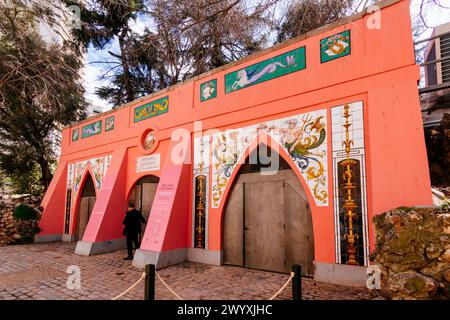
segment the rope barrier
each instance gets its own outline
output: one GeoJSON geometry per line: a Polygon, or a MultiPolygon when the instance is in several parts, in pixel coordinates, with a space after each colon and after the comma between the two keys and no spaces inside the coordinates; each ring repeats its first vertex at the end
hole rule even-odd
{"type": "MultiPolygon", "coordinates": [[[[141,281],[146,278],[146,272],[143,272],[142,276],[131,286],[126,290],[112,299],[113,300],[117,300],[129,292],[136,287],[139,283],[141,281]]],[[[269,300],[269,301],[273,300],[281,294],[292,280],[295,276],[295,272],[291,272],[289,279],[286,282],[269,300]]],[[[164,280],[157,272],[155,274],[165,287],[179,300],[184,300],[181,296],[176,293],[164,280]]]]}
{"type": "Polygon", "coordinates": [[[141,280],[145,279],[147,273],[143,272],[142,276],[131,286],[126,290],[117,296],[112,299],[113,300],[117,300],[123,296],[127,293],[131,291],[132,289],[138,285],[141,280]]]}
{"type": "Polygon", "coordinates": [[[175,291],[170,288],[160,275],[156,272],[156,274],[159,279],[168,290],[176,297],[177,297],[178,300],[185,300],[179,296],[175,291]]]}
{"type": "Polygon", "coordinates": [[[285,284],[281,287],[279,291],[272,296],[269,300],[274,300],[278,295],[282,293],[290,282],[295,276],[295,273],[293,272],[291,272],[290,277],[285,284]]]}

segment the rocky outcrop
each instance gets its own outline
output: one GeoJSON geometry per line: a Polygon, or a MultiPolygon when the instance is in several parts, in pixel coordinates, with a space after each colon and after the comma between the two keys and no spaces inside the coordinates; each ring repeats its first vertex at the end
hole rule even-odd
{"type": "Polygon", "coordinates": [[[377,293],[388,299],[450,299],[450,213],[448,209],[436,209],[398,208],[373,218],[376,235],[376,249],[371,255],[371,262],[381,268],[381,288],[377,293]]]}
{"type": "Polygon", "coordinates": [[[439,126],[425,130],[425,136],[428,156],[431,181],[434,186],[445,187],[450,188],[450,172],[448,169],[450,166],[450,113],[446,113],[443,118],[439,126]]]}
{"type": "Polygon", "coordinates": [[[20,244],[33,242],[34,236],[39,230],[38,225],[39,223],[40,213],[39,209],[40,199],[36,197],[29,197],[25,198],[7,201],[3,200],[0,204],[0,246],[11,244],[20,244]],[[14,219],[14,209],[21,204],[29,205],[36,213],[36,219],[14,219]]]}

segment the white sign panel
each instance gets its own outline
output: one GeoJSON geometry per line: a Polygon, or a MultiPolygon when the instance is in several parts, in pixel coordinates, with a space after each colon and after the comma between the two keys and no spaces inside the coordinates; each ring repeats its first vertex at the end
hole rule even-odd
{"type": "Polygon", "coordinates": [[[137,170],[136,168],[137,173],[147,172],[154,171],[159,171],[160,169],[160,154],[154,154],[156,155],[152,155],[140,157],[137,158],[137,170]]]}

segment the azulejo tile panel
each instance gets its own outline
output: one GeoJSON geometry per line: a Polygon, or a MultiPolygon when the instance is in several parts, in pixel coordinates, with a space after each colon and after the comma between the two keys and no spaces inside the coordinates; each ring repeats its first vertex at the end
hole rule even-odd
{"type": "Polygon", "coordinates": [[[157,116],[168,112],[169,108],[169,97],[167,96],[140,106],[135,108],[134,111],[134,122],[138,122],[143,120],[157,116]]]}
{"type": "Polygon", "coordinates": [[[328,206],[329,202],[328,195],[327,134],[327,113],[326,109],[261,123],[242,128],[230,130],[216,134],[212,138],[212,208],[219,207],[225,190],[236,167],[244,161],[243,157],[250,144],[254,142],[259,133],[265,133],[277,142],[291,158],[301,173],[314,199],[317,206],[328,206]]]}
{"type": "Polygon", "coordinates": [[[80,188],[82,178],[89,164],[94,175],[94,184],[97,190],[101,190],[102,182],[105,177],[111,161],[113,155],[107,155],[107,156],[85,160],[70,164],[68,166],[66,185],[66,201],[65,224],[65,233],[68,234],[69,232],[70,220],[71,213],[74,206],[76,202],[74,200],[80,188]]]}
{"type": "Polygon", "coordinates": [[[210,169],[209,165],[210,149],[210,136],[201,136],[194,139],[193,185],[192,218],[192,243],[194,248],[208,249],[208,231],[209,207],[209,187],[210,181],[209,177],[210,169]]]}
{"type": "Polygon", "coordinates": [[[351,33],[349,29],[345,31],[340,33],[326,38],[320,41],[321,55],[321,61],[322,63],[337,59],[345,56],[351,54],[351,33]]]}
{"type": "Polygon", "coordinates": [[[335,107],[331,109],[332,135],[333,179],[334,193],[334,204],[336,255],[336,263],[346,263],[348,256],[347,251],[346,234],[348,231],[348,217],[346,217],[344,207],[345,199],[348,199],[348,195],[344,196],[343,186],[347,182],[343,181],[342,166],[347,158],[347,153],[345,149],[346,141],[350,142],[349,158],[353,162],[352,168],[351,182],[355,184],[352,194],[352,199],[357,206],[354,211],[358,218],[353,222],[354,233],[358,234],[356,257],[360,265],[367,265],[369,253],[367,200],[365,158],[366,151],[364,139],[364,127],[363,104],[362,100],[350,104],[335,107]],[[349,125],[347,138],[347,120],[349,125]],[[348,114],[344,111],[347,105],[348,114]]]}
{"type": "Polygon", "coordinates": [[[76,130],[75,128],[72,132],[72,141],[75,142],[73,141],[78,141],[80,136],[80,130],[78,127],[76,130]]]}
{"type": "Polygon", "coordinates": [[[115,125],[115,118],[116,117],[112,116],[105,119],[105,130],[106,132],[109,131],[113,130],[115,125]]]}
{"type": "Polygon", "coordinates": [[[208,81],[200,85],[200,101],[203,102],[217,97],[217,79],[213,79],[213,80],[208,81]]]}
{"type": "Polygon", "coordinates": [[[82,127],[82,138],[86,138],[90,137],[94,135],[100,134],[102,130],[102,120],[100,120],[82,127]]]}
{"type": "Polygon", "coordinates": [[[89,164],[94,175],[94,180],[96,188],[100,190],[102,183],[110,164],[112,158],[111,154],[107,156],[80,161],[73,164],[68,165],[68,170],[67,183],[66,188],[74,189],[75,193],[79,191],[81,180],[89,164]]]}
{"type": "Polygon", "coordinates": [[[301,70],[306,68],[306,52],[305,47],[302,47],[283,54],[260,62],[239,70],[230,73],[225,75],[225,92],[229,93],[282,76],[301,70]]]}

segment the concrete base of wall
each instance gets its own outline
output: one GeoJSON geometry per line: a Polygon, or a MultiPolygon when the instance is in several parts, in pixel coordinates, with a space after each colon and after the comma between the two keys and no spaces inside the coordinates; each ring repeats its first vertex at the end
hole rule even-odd
{"type": "Polygon", "coordinates": [[[135,253],[132,265],[139,268],[144,268],[148,264],[154,264],[157,270],[166,267],[178,264],[187,260],[188,252],[187,248],[182,248],[180,249],[172,250],[170,251],[158,252],[147,250],[138,249],[135,253]]]}
{"type": "Polygon", "coordinates": [[[121,250],[126,248],[126,240],[122,238],[118,239],[100,242],[96,242],[78,241],[76,246],[75,253],[79,255],[83,255],[87,256],[116,251],[121,250]]]}
{"type": "Polygon", "coordinates": [[[62,237],[62,241],[65,242],[75,242],[75,235],[65,234],[63,234],[62,237]]]}
{"type": "Polygon", "coordinates": [[[188,255],[187,260],[190,261],[194,262],[220,266],[223,262],[223,251],[211,250],[200,249],[194,248],[189,248],[188,251],[188,255]]]}
{"type": "Polygon", "coordinates": [[[314,261],[314,280],[321,282],[325,282],[349,286],[362,287],[366,287],[367,275],[367,267],[338,264],[325,263],[314,261]]]}
{"type": "Polygon", "coordinates": [[[60,234],[54,234],[52,235],[35,235],[34,240],[35,243],[56,242],[58,242],[62,240],[62,235],[60,234]]]}

